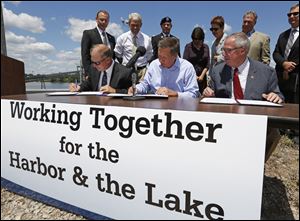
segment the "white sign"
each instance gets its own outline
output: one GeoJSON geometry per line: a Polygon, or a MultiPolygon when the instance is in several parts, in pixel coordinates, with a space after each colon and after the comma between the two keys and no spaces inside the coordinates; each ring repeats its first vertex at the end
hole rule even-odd
{"type": "Polygon", "coordinates": [[[2,177],[30,189],[62,201],[99,214],[116,219],[260,219],[267,120],[267,116],[261,116],[215,113],[101,106],[10,100],[1,100],[1,173],[2,177]]]}

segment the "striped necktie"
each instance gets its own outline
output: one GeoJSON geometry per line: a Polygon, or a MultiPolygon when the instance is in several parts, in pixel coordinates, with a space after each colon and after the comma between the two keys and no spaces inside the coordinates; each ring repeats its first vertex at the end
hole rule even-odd
{"type": "Polygon", "coordinates": [[[107,84],[107,74],[105,70],[103,73],[103,75],[101,85],[102,86],[108,85],[107,84]]]}
{"type": "Polygon", "coordinates": [[[290,35],[285,49],[284,58],[287,59],[291,49],[293,45],[294,35],[296,31],[296,29],[292,29],[290,35]]]}
{"type": "Polygon", "coordinates": [[[102,34],[103,40],[103,44],[107,45],[108,47],[108,41],[105,33],[103,30],[102,34]]]}

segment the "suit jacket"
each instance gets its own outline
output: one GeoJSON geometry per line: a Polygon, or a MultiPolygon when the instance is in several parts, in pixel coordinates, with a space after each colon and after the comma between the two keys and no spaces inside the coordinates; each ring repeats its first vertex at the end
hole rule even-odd
{"type": "Polygon", "coordinates": [[[282,66],[283,62],[287,60],[284,58],[284,54],[291,30],[292,29],[289,29],[281,33],[279,37],[273,53],[273,58],[276,64],[276,69],[278,77],[280,88],[287,90],[294,91],[295,86],[298,86],[294,84],[297,84],[297,82],[299,87],[299,80],[300,79],[296,76],[299,75],[299,36],[296,40],[291,49],[287,59],[288,61],[292,61],[296,63],[297,65],[295,69],[291,72],[289,73],[290,77],[288,81],[284,81],[283,78],[283,72],[284,70],[282,66]],[[297,81],[296,83],[297,79],[298,78],[298,83],[297,81]]]}
{"type": "MultiPolygon", "coordinates": [[[[127,93],[127,89],[131,86],[131,69],[127,68],[124,66],[116,62],[114,62],[113,70],[112,71],[112,75],[109,84],[111,87],[115,88],[117,93],[127,93]]],[[[89,75],[87,80],[83,82],[80,86],[80,91],[98,91],[98,86],[101,72],[99,72],[96,68],[92,67],[91,68],[91,74],[89,75]]]]}
{"type": "Polygon", "coordinates": [[[270,37],[265,34],[260,32],[256,32],[256,31],[251,35],[250,42],[250,49],[248,55],[251,59],[255,60],[268,64],[270,63],[270,37]]]}
{"type": "MultiPolygon", "coordinates": [[[[95,29],[85,30],[84,30],[81,42],[81,54],[83,67],[85,71],[85,73],[89,73],[90,71],[91,66],[91,61],[90,50],[93,45],[98,44],[103,44],[102,39],[96,27],[95,29]]],[[[113,51],[116,44],[116,41],[114,37],[108,33],[106,32],[111,49],[113,51]]]]}
{"type": "MultiPolygon", "coordinates": [[[[151,60],[151,61],[157,59],[158,57],[158,45],[159,41],[163,39],[164,37],[163,33],[161,33],[157,35],[152,37],[151,39],[153,51],[153,56],[151,60]]],[[[178,40],[179,46],[179,54],[178,54],[180,58],[180,43],[178,38],[172,35],[170,35],[170,37],[174,37],[178,40]]]]}
{"type": "MultiPolygon", "coordinates": [[[[264,93],[269,94],[267,93],[273,92],[279,95],[282,99],[284,98],[279,89],[275,69],[269,66],[257,61],[253,60],[249,58],[250,63],[249,72],[247,77],[246,86],[244,94],[244,99],[251,100],[262,100],[262,94],[264,93]]],[[[231,98],[232,92],[232,83],[233,79],[232,68],[223,62],[214,67],[210,75],[211,79],[210,87],[214,90],[216,97],[227,98],[231,98]]]]}

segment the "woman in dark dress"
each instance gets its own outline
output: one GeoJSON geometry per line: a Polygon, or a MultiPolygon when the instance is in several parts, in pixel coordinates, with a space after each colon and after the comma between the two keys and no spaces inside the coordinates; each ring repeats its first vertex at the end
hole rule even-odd
{"type": "Polygon", "coordinates": [[[202,93],[205,88],[206,88],[207,84],[207,76],[210,64],[209,48],[207,44],[204,43],[205,34],[204,33],[203,29],[199,27],[195,27],[193,31],[191,37],[192,38],[192,42],[188,43],[185,47],[183,58],[189,61],[194,67],[197,75],[197,79],[200,93],[202,93]]]}

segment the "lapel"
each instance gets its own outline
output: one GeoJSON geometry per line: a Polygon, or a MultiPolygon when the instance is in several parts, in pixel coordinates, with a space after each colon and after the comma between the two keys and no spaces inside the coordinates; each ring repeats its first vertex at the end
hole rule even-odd
{"type": "Polygon", "coordinates": [[[247,78],[245,91],[244,95],[244,99],[249,99],[250,93],[251,91],[255,91],[255,89],[257,81],[256,78],[257,80],[259,76],[257,76],[257,71],[254,65],[253,64],[252,60],[249,57],[250,67],[249,65],[249,70],[247,78]]]}
{"type": "Polygon", "coordinates": [[[116,78],[114,76],[117,71],[118,73],[118,69],[117,64],[118,63],[114,62],[113,69],[112,70],[111,77],[109,85],[115,85],[116,78]]]}
{"type": "Polygon", "coordinates": [[[291,49],[289,55],[291,55],[298,45],[299,48],[299,36],[298,36],[291,49]]]}
{"type": "Polygon", "coordinates": [[[98,91],[98,86],[100,77],[100,73],[97,69],[93,67],[92,70],[91,79],[92,77],[91,81],[93,86],[92,90],[93,89],[94,91],[98,91]]]}
{"type": "Polygon", "coordinates": [[[96,39],[95,38],[96,42],[100,42],[98,43],[100,44],[104,43],[102,41],[102,39],[99,32],[98,32],[97,28],[92,29],[94,30],[95,37],[96,39]]]}

